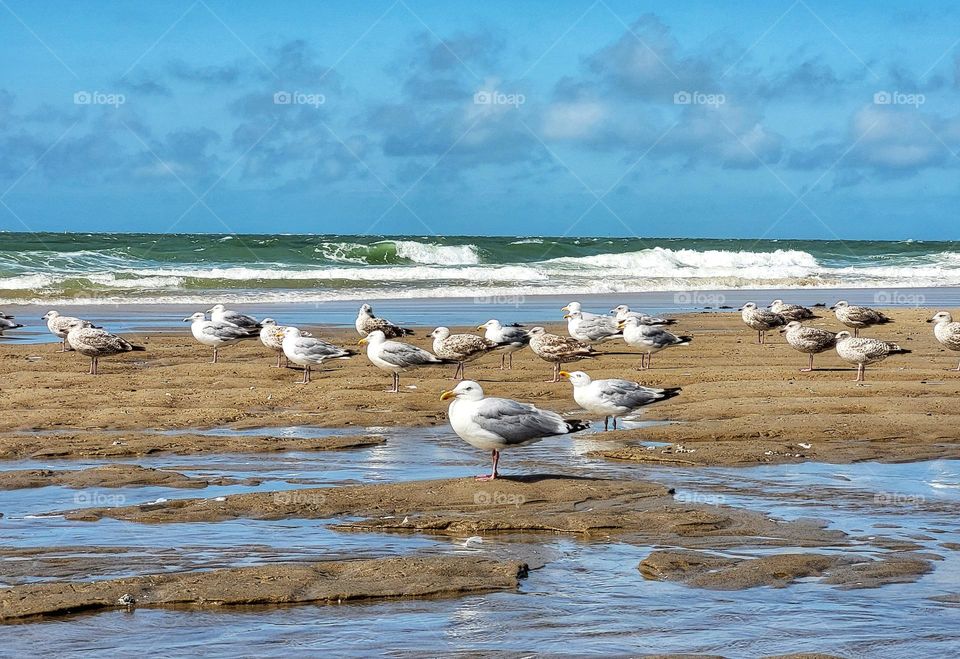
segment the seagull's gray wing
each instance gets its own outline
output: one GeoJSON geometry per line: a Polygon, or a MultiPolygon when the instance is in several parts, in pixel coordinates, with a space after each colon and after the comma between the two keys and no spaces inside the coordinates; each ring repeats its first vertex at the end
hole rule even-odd
{"type": "Polygon", "coordinates": [[[400,342],[388,341],[384,343],[380,353],[379,358],[388,363],[395,366],[405,368],[443,363],[443,361],[439,359],[431,353],[416,346],[400,342]]]}
{"type": "Polygon", "coordinates": [[[529,343],[530,337],[526,329],[514,327],[504,327],[501,331],[501,335],[504,343],[518,344],[525,345],[529,343]]]}
{"type": "Polygon", "coordinates": [[[340,347],[320,339],[300,337],[294,344],[294,348],[296,353],[312,360],[319,360],[350,356],[351,352],[340,347]]]}
{"type": "Polygon", "coordinates": [[[500,437],[509,445],[521,444],[546,437],[570,433],[568,425],[560,415],[553,412],[540,410],[531,405],[503,398],[484,398],[472,420],[485,430],[500,437]]]}
{"type": "Polygon", "coordinates": [[[203,333],[217,338],[223,341],[238,340],[252,337],[249,329],[240,327],[232,323],[220,322],[211,322],[202,328],[203,333]]]}
{"type": "Polygon", "coordinates": [[[617,326],[616,322],[612,317],[606,316],[597,316],[587,319],[583,319],[579,325],[578,332],[586,336],[591,340],[597,340],[617,335],[621,333],[617,326]]]}
{"type": "Polygon", "coordinates": [[[605,380],[599,390],[599,395],[607,401],[617,405],[634,409],[655,402],[664,398],[665,389],[661,389],[645,387],[634,382],[620,379],[605,380]]]}
{"type": "Polygon", "coordinates": [[[262,326],[257,320],[249,316],[230,310],[226,310],[223,315],[223,322],[231,323],[239,327],[250,329],[260,329],[262,326]]]}

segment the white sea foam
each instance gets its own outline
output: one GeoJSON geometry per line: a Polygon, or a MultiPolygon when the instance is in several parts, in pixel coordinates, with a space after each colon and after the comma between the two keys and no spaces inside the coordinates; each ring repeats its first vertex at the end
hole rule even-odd
{"type": "Polygon", "coordinates": [[[479,253],[474,245],[440,245],[424,243],[413,241],[396,240],[390,241],[394,245],[398,256],[412,261],[416,263],[429,264],[456,265],[471,265],[480,263],[479,253]]]}

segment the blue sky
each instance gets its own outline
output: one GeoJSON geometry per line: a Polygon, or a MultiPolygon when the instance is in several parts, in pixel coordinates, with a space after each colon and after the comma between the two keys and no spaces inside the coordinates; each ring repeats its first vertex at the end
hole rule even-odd
{"type": "Polygon", "coordinates": [[[309,233],[575,235],[885,239],[956,239],[960,138],[960,8],[948,3],[757,2],[753,3],[515,2],[454,3],[405,0],[355,3],[190,1],[150,3],[1,1],[0,22],[0,228],[7,230],[309,233]]]}

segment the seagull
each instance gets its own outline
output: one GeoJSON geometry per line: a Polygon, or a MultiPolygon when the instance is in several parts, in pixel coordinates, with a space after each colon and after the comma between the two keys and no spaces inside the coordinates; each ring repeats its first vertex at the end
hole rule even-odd
{"type": "Polygon", "coordinates": [[[213,348],[213,358],[211,363],[218,363],[218,347],[232,345],[246,339],[256,338],[259,330],[252,328],[244,328],[232,323],[207,320],[204,312],[198,312],[182,320],[186,322],[191,322],[191,331],[195,339],[202,344],[213,348]]]}
{"type": "Polygon", "coordinates": [[[497,319],[492,319],[477,327],[478,330],[486,329],[483,337],[504,347],[501,353],[501,370],[504,370],[509,354],[509,369],[512,370],[512,354],[529,344],[530,338],[528,331],[519,326],[510,326],[504,327],[497,319]]]}
{"type": "Polygon", "coordinates": [[[7,330],[21,328],[25,326],[12,320],[12,316],[9,317],[3,314],[0,318],[0,336],[2,336],[3,332],[7,330]]]}
{"type": "Polygon", "coordinates": [[[616,320],[609,316],[594,316],[590,318],[584,318],[581,311],[572,311],[563,316],[568,322],[568,333],[574,338],[585,343],[600,343],[613,338],[622,338],[622,331],[618,328],[616,320]]]}
{"type": "Polygon", "coordinates": [[[642,324],[651,325],[671,325],[676,323],[676,320],[652,316],[638,312],[631,311],[627,305],[619,305],[610,311],[615,317],[617,321],[622,321],[629,317],[637,317],[642,324]]]}
{"type": "Polygon", "coordinates": [[[282,349],[288,360],[304,367],[303,378],[299,384],[308,384],[311,380],[311,366],[319,366],[329,359],[347,359],[356,353],[352,350],[344,349],[330,343],[317,338],[303,336],[300,330],[295,327],[285,327],[283,332],[282,349]]]}
{"type": "Polygon", "coordinates": [[[0,311],[0,318],[9,319],[11,320],[15,318],[15,316],[6,313],[2,311],[0,311]]]}
{"type": "Polygon", "coordinates": [[[569,379],[573,387],[574,399],[580,407],[590,412],[605,415],[603,430],[607,431],[610,416],[613,420],[613,430],[617,429],[617,418],[634,412],[647,405],[679,395],[681,388],[677,387],[665,388],[649,388],[632,381],[620,379],[607,379],[593,380],[587,373],[580,371],[569,372],[561,371],[560,376],[569,379]]]}
{"type": "Polygon", "coordinates": [[[277,353],[277,359],[276,368],[282,367],[282,361],[287,359],[284,354],[282,345],[285,327],[277,324],[273,318],[265,318],[261,321],[262,327],[259,333],[261,344],[277,353]]]}
{"type": "Polygon", "coordinates": [[[70,324],[67,336],[67,341],[74,351],[91,358],[89,375],[98,375],[98,362],[100,357],[110,356],[132,351],[145,351],[144,347],[132,344],[120,337],[102,329],[85,326],[85,321],[75,320],[70,324]]]}
{"type": "Polygon", "coordinates": [[[502,398],[485,398],[482,387],[474,381],[463,380],[453,390],[445,391],[440,396],[441,401],[453,399],[449,406],[448,417],[451,425],[456,434],[469,444],[477,448],[491,450],[493,465],[492,473],[488,476],[478,476],[477,480],[493,480],[499,476],[497,468],[501,450],[510,447],[526,445],[548,437],[569,434],[589,428],[589,423],[578,420],[566,420],[555,412],[541,410],[532,405],[502,398]]]}
{"type": "Polygon", "coordinates": [[[864,382],[865,365],[882,361],[890,355],[903,354],[910,354],[911,350],[901,348],[898,344],[871,338],[855,338],[847,331],[842,331],[836,334],[836,351],[842,360],[858,365],[856,382],[864,382]]]}
{"type": "Polygon", "coordinates": [[[439,358],[427,351],[415,346],[405,343],[387,340],[383,330],[374,330],[358,341],[358,345],[367,345],[367,356],[370,362],[380,369],[392,372],[393,380],[392,388],[386,391],[393,393],[399,393],[399,373],[421,367],[457,363],[451,360],[439,358]]]}
{"type": "Polygon", "coordinates": [[[798,321],[821,318],[810,309],[801,305],[789,304],[784,303],[780,298],[772,302],[768,307],[771,312],[782,315],[789,321],[798,321]]]}
{"type": "Polygon", "coordinates": [[[464,375],[464,363],[472,361],[497,348],[498,344],[485,338],[470,334],[451,334],[448,327],[438,327],[428,336],[433,337],[433,352],[438,358],[455,361],[458,365],[453,379],[463,380],[464,375]]]}
{"type": "Polygon", "coordinates": [[[552,382],[560,382],[560,374],[561,364],[598,356],[602,353],[597,352],[590,346],[572,338],[568,338],[546,332],[543,327],[535,327],[529,330],[530,340],[530,348],[537,356],[546,361],[554,363],[554,376],[552,382]]]}
{"type": "Polygon", "coordinates": [[[371,333],[378,330],[383,332],[386,338],[399,338],[405,335],[414,335],[413,331],[409,329],[400,327],[385,319],[376,317],[373,313],[371,305],[364,304],[360,307],[355,324],[357,331],[360,335],[366,337],[371,333]]]}
{"type": "MultiPolygon", "coordinates": [[[[960,322],[954,322],[950,313],[941,310],[926,322],[931,323],[935,323],[934,330],[935,338],[945,347],[953,351],[960,351],[960,322]]],[[[956,369],[949,369],[960,371],[960,364],[956,369]]]]}
{"type": "Polygon", "coordinates": [[[851,306],[847,301],[841,300],[829,309],[834,311],[837,319],[844,325],[854,329],[853,337],[858,337],[860,329],[867,328],[874,325],[891,323],[893,321],[880,312],[871,308],[860,306],[851,306]]]}
{"type": "Polygon", "coordinates": [[[565,311],[569,313],[574,313],[578,312],[582,315],[583,319],[601,318],[605,316],[583,311],[582,306],[580,302],[573,301],[561,308],[561,311],[565,311]]]}
{"type": "Polygon", "coordinates": [[[788,323],[780,332],[784,334],[788,344],[796,350],[809,355],[809,367],[800,369],[801,372],[813,372],[814,355],[833,349],[836,345],[836,333],[818,328],[804,326],[798,321],[794,320],[788,323]]]}
{"type": "Polygon", "coordinates": [[[46,321],[47,327],[50,332],[61,339],[61,348],[60,352],[68,352],[70,348],[66,339],[71,323],[78,321],[84,324],[84,327],[101,329],[88,321],[77,318],[68,316],[61,316],[56,310],[50,310],[41,319],[46,321]]]}
{"type": "Polygon", "coordinates": [[[636,317],[629,317],[620,323],[622,327],[624,340],[627,344],[641,349],[641,370],[650,368],[653,354],[671,346],[686,346],[692,342],[693,337],[688,335],[677,336],[661,327],[641,324],[636,317]]]}
{"type": "Polygon", "coordinates": [[[215,322],[228,323],[246,329],[259,331],[262,327],[261,323],[252,317],[232,310],[226,310],[223,304],[217,304],[206,312],[211,314],[211,320],[215,322]]]}
{"type": "Polygon", "coordinates": [[[752,302],[748,302],[740,309],[743,321],[747,325],[758,332],[758,344],[764,344],[766,331],[785,326],[788,321],[783,315],[765,310],[759,309],[756,304],[752,302]]]}

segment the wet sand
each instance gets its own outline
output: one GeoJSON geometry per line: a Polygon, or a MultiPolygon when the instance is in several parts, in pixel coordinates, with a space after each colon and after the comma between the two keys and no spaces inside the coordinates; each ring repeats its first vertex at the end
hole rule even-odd
{"type": "Polygon", "coordinates": [[[362,600],[437,597],[515,589],[527,571],[527,566],[517,562],[500,562],[468,557],[414,557],[272,565],[172,574],[163,574],[90,582],[70,581],[18,586],[0,591],[0,622],[105,609],[123,609],[163,607],[210,607],[334,603],[362,600]]]}
{"type": "MultiPolygon", "coordinates": [[[[945,370],[956,366],[958,354],[945,351],[933,338],[928,309],[891,310],[895,323],[865,331],[865,335],[897,341],[914,352],[868,368],[866,385],[852,383],[854,372],[832,352],[817,356],[818,372],[799,373],[807,357],[791,349],[776,332],[762,347],[736,313],[699,313],[680,316],[674,331],[695,336],[693,345],[657,353],[652,370],[637,371],[637,354],[621,342],[602,344],[603,357],[566,366],[567,370],[584,369],[595,377],[625,377],[655,386],[682,386],[681,396],[645,409],[645,418],[679,423],[607,434],[613,440],[645,439],[672,444],[663,448],[613,446],[599,454],[614,459],[681,465],[744,465],[812,460],[841,463],[864,460],[900,461],[960,457],[956,431],[959,419],[960,374],[945,370]]],[[[363,354],[328,366],[308,385],[298,385],[299,370],[270,368],[275,357],[255,341],[223,349],[220,364],[209,364],[210,351],[186,335],[132,335],[148,352],[101,360],[102,377],[86,375],[87,360],[75,354],[59,354],[55,345],[4,345],[0,366],[5,395],[0,398],[0,457],[144,454],[155,451],[194,453],[214,441],[224,443],[219,450],[244,451],[277,450],[264,441],[153,436],[133,431],[227,426],[241,428],[301,425],[345,427],[445,425],[446,407],[438,393],[452,386],[452,366],[426,369],[403,375],[401,394],[385,394],[390,375],[373,367],[363,354]],[[121,430],[133,433],[121,443],[99,430],[121,430]]],[[[577,417],[591,417],[574,404],[569,383],[546,383],[551,367],[527,350],[515,354],[513,371],[499,371],[499,356],[491,354],[467,366],[467,376],[480,381],[488,393],[521,399],[577,417]]],[[[315,334],[342,345],[354,345],[357,337],[352,331],[312,328],[315,334]]],[[[842,329],[826,310],[827,317],[812,324],[835,330],[842,329]]],[[[424,330],[411,342],[430,348],[424,330]]]]}

